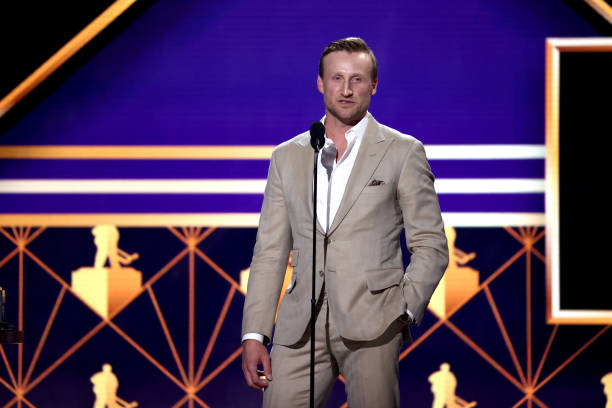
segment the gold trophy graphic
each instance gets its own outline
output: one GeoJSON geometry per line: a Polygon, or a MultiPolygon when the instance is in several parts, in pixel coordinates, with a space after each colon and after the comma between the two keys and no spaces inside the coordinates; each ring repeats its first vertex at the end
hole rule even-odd
{"type": "Polygon", "coordinates": [[[90,380],[93,385],[93,391],[96,397],[94,404],[94,408],[133,408],[138,407],[138,403],[134,401],[132,402],[128,402],[118,397],[117,392],[119,386],[119,382],[110,364],[107,363],[102,366],[102,371],[95,373],[90,380]]]}
{"type": "Polygon", "coordinates": [[[428,379],[431,385],[431,390],[434,397],[432,408],[471,408],[477,405],[476,401],[467,402],[456,395],[457,379],[451,370],[450,372],[450,364],[446,363],[442,363],[439,370],[431,374],[428,379]]]}
{"type": "Polygon", "coordinates": [[[467,253],[455,247],[456,233],[455,229],[450,226],[445,226],[445,233],[447,237],[449,251],[449,263],[444,275],[433,295],[428,306],[430,310],[440,317],[444,317],[447,313],[460,304],[465,301],[478,291],[479,285],[479,271],[464,265],[476,257],[476,253],[467,253]]]}
{"type": "Polygon", "coordinates": [[[72,288],[82,299],[104,318],[108,318],[115,310],[140,292],[142,284],[142,275],[140,271],[125,266],[139,258],[137,253],[129,254],[118,247],[119,237],[119,230],[113,225],[99,225],[91,229],[97,250],[93,267],[82,267],[72,273],[72,288]],[[109,267],[105,266],[108,259],[109,267]]]}

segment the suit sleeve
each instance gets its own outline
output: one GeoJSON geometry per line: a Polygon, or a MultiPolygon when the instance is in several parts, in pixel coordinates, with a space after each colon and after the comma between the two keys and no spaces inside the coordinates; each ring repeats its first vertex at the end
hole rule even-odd
{"type": "Polygon", "coordinates": [[[247,333],[258,333],[263,335],[265,345],[271,340],[275,315],[287,265],[290,250],[292,246],[292,237],[278,164],[278,153],[276,149],[272,155],[270,163],[253,257],[251,265],[243,314],[242,337],[247,333]]]}
{"type": "Polygon", "coordinates": [[[448,264],[448,248],[438,200],[434,187],[434,177],[429,166],[422,143],[415,139],[403,164],[398,183],[398,199],[401,206],[407,246],[412,255],[410,263],[406,269],[402,286],[407,307],[412,313],[417,324],[422,320],[426,308],[432,295],[448,264]]]}

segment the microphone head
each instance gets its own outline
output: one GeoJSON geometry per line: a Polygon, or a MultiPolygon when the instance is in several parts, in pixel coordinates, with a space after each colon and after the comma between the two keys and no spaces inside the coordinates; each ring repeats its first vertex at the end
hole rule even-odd
{"type": "Polygon", "coordinates": [[[324,145],[325,126],[319,121],[317,121],[312,123],[310,127],[310,133],[311,139],[310,141],[311,145],[317,153],[324,145]]]}

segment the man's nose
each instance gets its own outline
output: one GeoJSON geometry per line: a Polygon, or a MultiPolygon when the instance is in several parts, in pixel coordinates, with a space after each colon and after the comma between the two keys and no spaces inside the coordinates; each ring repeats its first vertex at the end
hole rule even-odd
{"type": "Polygon", "coordinates": [[[342,89],[342,95],[345,96],[349,96],[353,94],[352,90],[350,86],[350,81],[346,81],[342,89]]]}

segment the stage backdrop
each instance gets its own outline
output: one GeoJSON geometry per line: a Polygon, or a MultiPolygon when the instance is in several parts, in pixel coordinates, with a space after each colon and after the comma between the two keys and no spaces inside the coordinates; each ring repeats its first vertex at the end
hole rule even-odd
{"type": "MultiPolygon", "coordinates": [[[[105,41],[69,77],[0,138],[0,284],[7,292],[6,319],[25,331],[25,345],[0,345],[0,401],[7,407],[81,407],[106,402],[105,389],[118,389],[113,397],[121,407],[256,407],[262,394],[245,386],[240,367],[240,327],[245,288],[270,153],[273,146],[303,131],[324,114],[322,97],[315,88],[319,55],[328,42],[347,36],[363,36],[379,60],[379,87],[369,110],[378,121],[423,140],[435,175],[451,253],[450,267],[421,325],[413,330],[414,343],[404,345],[400,361],[402,405],[429,406],[445,397],[440,390],[455,384],[454,403],[467,407],[604,407],[612,369],[609,325],[553,325],[546,322],[544,198],[545,44],[546,37],[590,37],[598,33],[561,1],[391,1],[375,5],[361,1],[261,2],[233,1],[215,2],[158,0],[128,26],[105,41]]],[[[329,407],[342,406],[346,402],[341,379],[332,391],[329,407]]]]}

